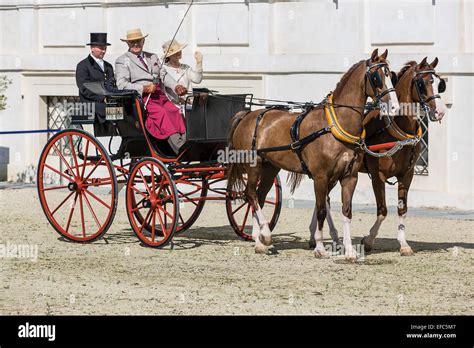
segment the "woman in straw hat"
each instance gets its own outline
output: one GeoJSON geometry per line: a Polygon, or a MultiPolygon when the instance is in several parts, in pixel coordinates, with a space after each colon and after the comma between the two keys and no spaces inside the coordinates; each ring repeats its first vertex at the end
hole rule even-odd
{"type": "Polygon", "coordinates": [[[164,80],[165,72],[157,55],[155,54],[143,51],[144,42],[147,35],[143,35],[140,29],[128,30],[126,38],[120,39],[128,44],[128,51],[117,59],[115,63],[115,70],[118,89],[134,89],[143,96],[147,106],[148,115],[145,125],[150,134],[159,139],[166,139],[175,153],[179,153],[179,150],[185,142],[185,125],[180,109],[175,106],[167,97],[163,91],[163,81],[167,88],[173,91],[179,96],[186,94],[186,88],[180,84],[176,83],[171,79],[164,80]]]}
{"type": "MultiPolygon", "coordinates": [[[[175,40],[169,40],[162,45],[164,56],[164,71],[165,69],[164,81],[172,81],[172,84],[178,84],[183,85],[190,93],[192,90],[192,83],[199,84],[202,80],[203,74],[202,63],[203,57],[200,52],[195,52],[194,56],[196,61],[196,68],[194,69],[189,66],[180,62],[182,55],[182,50],[188,45],[182,44],[175,40]]],[[[173,89],[165,87],[165,91],[169,99],[177,105],[185,103],[184,98],[180,97],[173,89]]]]}

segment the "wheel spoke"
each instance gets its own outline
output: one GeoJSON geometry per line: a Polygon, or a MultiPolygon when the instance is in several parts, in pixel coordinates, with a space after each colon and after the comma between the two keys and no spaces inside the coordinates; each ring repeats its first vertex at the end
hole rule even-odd
{"type": "Polygon", "coordinates": [[[155,231],[156,215],[156,211],[157,210],[153,209],[152,218],[152,242],[154,242],[155,238],[155,231]]]}
{"type": "Polygon", "coordinates": [[[74,192],[75,191],[72,191],[54,210],[51,214],[53,216],[56,211],[71,197],[74,192]]]}
{"type": "Polygon", "coordinates": [[[66,179],[70,181],[74,181],[74,178],[70,176],[68,176],[65,174],[61,172],[56,169],[45,163],[44,162],[44,166],[58,174],[66,179]]]}
{"type": "Polygon", "coordinates": [[[131,186],[131,187],[134,191],[142,196],[142,197],[146,198],[150,197],[146,195],[134,186],[131,186]]]}
{"type": "Polygon", "coordinates": [[[247,219],[250,209],[250,204],[248,204],[247,210],[245,215],[244,220],[242,227],[242,230],[241,231],[243,232],[245,228],[245,226],[247,219]]]}
{"type": "Polygon", "coordinates": [[[81,176],[81,178],[83,178],[85,174],[85,170],[87,163],[87,157],[89,145],[89,141],[88,139],[86,145],[85,150],[83,164],[81,176]]]}
{"type": "MultiPolygon", "coordinates": [[[[154,193],[155,191],[155,174],[153,168],[153,163],[151,166],[150,172],[151,171],[152,186],[151,188],[154,193]]],[[[147,167],[148,169],[148,166],[147,167]]]]}
{"type": "Polygon", "coordinates": [[[111,206],[108,205],[103,201],[99,198],[93,193],[87,189],[85,187],[84,192],[85,192],[92,196],[94,198],[107,208],[110,210],[111,210],[111,206]]]}
{"type": "Polygon", "coordinates": [[[139,230],[139,233],[142,233],[142,231],[145,225],[146,224],[151,212],[152,212],[152,209],[150,208],[139,230]]]}
{"type": "Polygon", "coordinates": [[[273,205],[276,205],[276,202],[272,201],[265,200],[265,203],[273,205]]]}
{"type": "Polygon", "coordinates": [[[232,213],[234,216],[236,212],[237,213],[241,208],[247,204],[249,203],[245,202],[243,204],[238,207],[238,208],[233,211],[232,212],[232,213]]]}
{"type": "Polygon", "coordinates": [[[92,174],[97,168],[100,164],[104,158],[101,154],[101,157],[95,164],[92,170],[91,171],[83,181],[87,181],[92,174]]]}
{"type": "Polygon", "coordinates": [[[188,197],[190,195],[184,193],[179,190],[177,190],[179,194],[180,199],[183,196],[187,198],[188,199],[183,201],[186,202],[190,202],[194,204],[196,206],[198,205],[193,199],[188,197]]]}
{"type": "Polygon", "coordinates": [[[84,218],[83,203],[82,194],[79,194],[80,208],[81,219],[81,223],[83,235],[83,237],[86,237],[85,226],[84,218]]]}
{"type": "MultiPolygon", "coordinates": [[[[165,219],[165,223],[163,223],[163,218],[162,220],[161,214],[157,213],[161,227],[161,231],[162,231],[164,237],[166,237],[167,232],[166,221],[165,219]]],[[[164,217],[166,218],[166,216],[164,217]]]]}
{"type": "Polygon", "coordinates": [[[90,183],[86,182],[82,185],[86,187],[93,186],[98,186],[109,185],[113,183],[112,178],[108,177],[110,178],[101,178],[99,183],[89,182],[90,183]],[[104,180],[109,180],[107,181],[102,181],[104,180]]]}
{"type": "Polygon", "coordinates": [[[77,159],[76,154],[74,147],[74,144],[72,139],[72,135],[69,135],[69,138],[71,146],[72,151],[72,155],[76,170],[77,176],[78,178],[79,176],[79,168],[77,159]]]}
{"type": "Polygon", "coordinates": [[[56,152],[60,157],[61,159],[66,165],[70,171],[73,177],[74,179],[75,177],[74,172],[69,164],[65,159],[64,157],[57,147],[56,144],[53,144],[54,148],[56,152]]]}
{"type": "Polygon", "coordinates": [[[68,231],[72,217],[75,207],[77,201],[77,197],[78,195],[76,191],[76,194],[74,198],[74,203],[71,209],[71,210],[68,220],[66,228],[66,232],[68,232],[68,231]]]}
{"type": "Polygon", "coordinates": [[[68,188],[68,186],[59,186],[55,187],[52,187],[44,188],[43,191],[47,191],[61,189],[68,188]]]}
{"type": "Polygon", "coordinates": [[[86,203],[98,227],[100,228],[101,226],[95,213],[93,210],[91,205],[88,199],[87,195],[84,195],[84,197],[86,201],[86,203]]]}
{"type": "Polygon", "coordinates": [[[170,219],[173,220],[173,215],[170,214],[166,209],[159,205],[157,205],[157,208],[162,211],[163,211],[164,215],[165,213],[165,220],[167,215],[168,216],[169,216],[170,219]]]}
{"type": "Polygon", "coordinates": [[[151,195],[151,193],[147,183],[141,171],[141,168],[138,169],[138,170],[140,177],[141,177],[144,184],[149,195],[151,195]]]}

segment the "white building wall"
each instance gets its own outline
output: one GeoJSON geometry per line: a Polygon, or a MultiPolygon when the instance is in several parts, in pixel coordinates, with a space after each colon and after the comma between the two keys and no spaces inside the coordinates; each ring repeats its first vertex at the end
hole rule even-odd
{"type": "MultiPolygon", "coordinates": [[[[443,97],[449,109],[442,124],[429,124],[429,176],[415,176],[410,193],[410,206],[455,207],[461,209],[474,209],[473,173],[474,169],[472,136],[473,132],[474,39],[473,30],[474,0],[338,0],[322,0],[293,2],[283,1],[195,1],[176,39],[190,45],[184,50],[183,61],[193,63],[193,52],[197,49],[203,52],[206,75],[203,84],[223,92],[248,91],[260,97],[304,101],[320,101],[335,85],[343,73],[355,62],[367,58],[375,47],[388,48],[392,70],[398,70],[407,60],[420,60],[426,55],[432,60],[436,55],[440,60],[437,71],[448,78],[448,91],[443,97]]],[[[146,50],[160,53],[162,43],[172,37],[188,6],[183,2],[120,0],[0,0],[0,73],[9,76],[14,81],[7,91],[9,109],[0,112],[0,131],[46,128],[45,95],[77,95],[74,74],[76,64],[88,54],[89,32],[106,30],[111,44],[105,59],[113,63],[127,48],[120,40],[128,29],[139,27],[147,34],[146,50]]],[[[45,135],[0,135],[0,146],[10,147],[9,179],[14,180],[29,165],[36,166],[38,157],[46,139],[45,135]]],[[[375,203],[367,175],[361,175],[354,201],[358,203],[375,203]]],[[[293,197],[314,200],[311,180],[305,180],[293,197]]],[[[397,204],[396,190],[390,186],[387,193],[389,204],[397,204]]],[[[332,194],[332,200],[340,201],[337,187],[332,194]]]]}

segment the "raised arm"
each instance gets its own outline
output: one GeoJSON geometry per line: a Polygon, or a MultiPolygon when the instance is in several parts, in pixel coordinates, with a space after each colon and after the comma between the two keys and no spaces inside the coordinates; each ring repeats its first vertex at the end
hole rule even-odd
{"type": "Polygon", "coordinates": [[[190,67],[187,71],[188,79],[192,82],[197,84],[201,83],[203,76],[203,70],[202,65],[203,57],[201,52],[197,51],[194,56],[195,56],[196,62],[196,68],[195,70],[190,67]]]}

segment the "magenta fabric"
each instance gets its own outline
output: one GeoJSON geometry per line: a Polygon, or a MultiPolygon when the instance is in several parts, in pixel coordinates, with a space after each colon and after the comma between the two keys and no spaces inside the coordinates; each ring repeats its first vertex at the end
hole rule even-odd
{"type": "MultiPolygon", "coordinates": [[[[166,139],[171,135],[177,133],[183,134],[186,133],[184,120],[180,111],[166,96],[159,88],[158,84],[156,92],[151,95],[147,105],[148,116],[146,120],[146,128],[153,136],[159,139],[166,139]]],[[[147,100],[148,96],[143,97],[145,103],[147,100]]]]}

